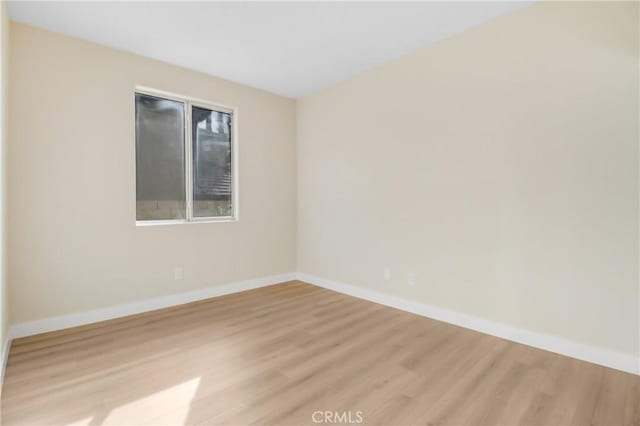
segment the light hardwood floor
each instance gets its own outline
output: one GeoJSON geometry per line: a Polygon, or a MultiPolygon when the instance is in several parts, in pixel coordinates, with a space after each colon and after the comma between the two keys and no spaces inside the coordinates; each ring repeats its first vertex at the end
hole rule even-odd
{"type": "Polygon", "coordinates": [[[292,282],[82,327],[15,340],[12,345],[2,395],[2,425],[77,424],[96,425],[261,424],[313,424],[314,411],[343,412],[355,422],[360,411],[365,424],[498,425],[640,425],[640,377],[536,349],[297,282],[292,282]]]}

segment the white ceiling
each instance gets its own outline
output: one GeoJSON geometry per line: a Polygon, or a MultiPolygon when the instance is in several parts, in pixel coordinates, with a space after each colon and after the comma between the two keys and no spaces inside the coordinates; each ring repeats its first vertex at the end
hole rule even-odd
{"type": "Polygon", "coordinates": [[[206,73],[289,97],[298,98],[418,48],[431,44],[528,4],[523,2],[342,2],[54,2],[9,1],[9,13],[13,20],[106,45],[206,73]]]}

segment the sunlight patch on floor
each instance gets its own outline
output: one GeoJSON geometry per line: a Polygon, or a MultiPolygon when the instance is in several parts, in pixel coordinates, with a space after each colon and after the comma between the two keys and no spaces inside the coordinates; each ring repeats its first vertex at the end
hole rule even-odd
{"type": "MultiPolygon", "coordinates": [[[[158,407],[163,407],[170,406],[174,407],[172,415],[175,421],[181,420],[177,424],[183,424],[189,414],[190,406],[189,402],[193,399],[196,394],[201,379],[198,377],[130,402],[112,409],[100,425],[107,425],[136,424],[144,424],[150,422],[159,415],[158,407]]],[[[98,423],[92,423],[94,426],[98,423]]]]}

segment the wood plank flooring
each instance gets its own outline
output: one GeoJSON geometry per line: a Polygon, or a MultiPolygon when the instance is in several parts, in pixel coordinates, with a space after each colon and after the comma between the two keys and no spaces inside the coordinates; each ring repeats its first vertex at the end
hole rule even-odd
{"type": "Polygon", "coordinates": [[[16,340],[12,343],[1,400],[1,425],[211,425],[277,424],[356,423],[394,425],[640,425],[640,382],[639,377],[507,341],[298,282],[291,282],[101,323],[16,340]]]}

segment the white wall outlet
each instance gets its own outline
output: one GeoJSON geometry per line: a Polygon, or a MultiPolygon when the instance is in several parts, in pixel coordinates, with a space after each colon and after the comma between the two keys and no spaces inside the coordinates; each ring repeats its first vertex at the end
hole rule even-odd
{"type": "Polygon", "coordinates": [[[411,286],[415,286],[416,282],[416,276],[415,272],[409,272],[408,275],[408,284],[411,286]]]}
{"type": "Polygon", "coordinates": [[[390,268],[386,267],[385,267],[383,271],[384,279],[386,281],[390,281],[391,277],[391,272],[390,268]]]}
{"type": "Polygon", "coordinates": [[[174,280],[178,281],[183,279],[183,268],[180,266],[174,268],[174,280]]]}

